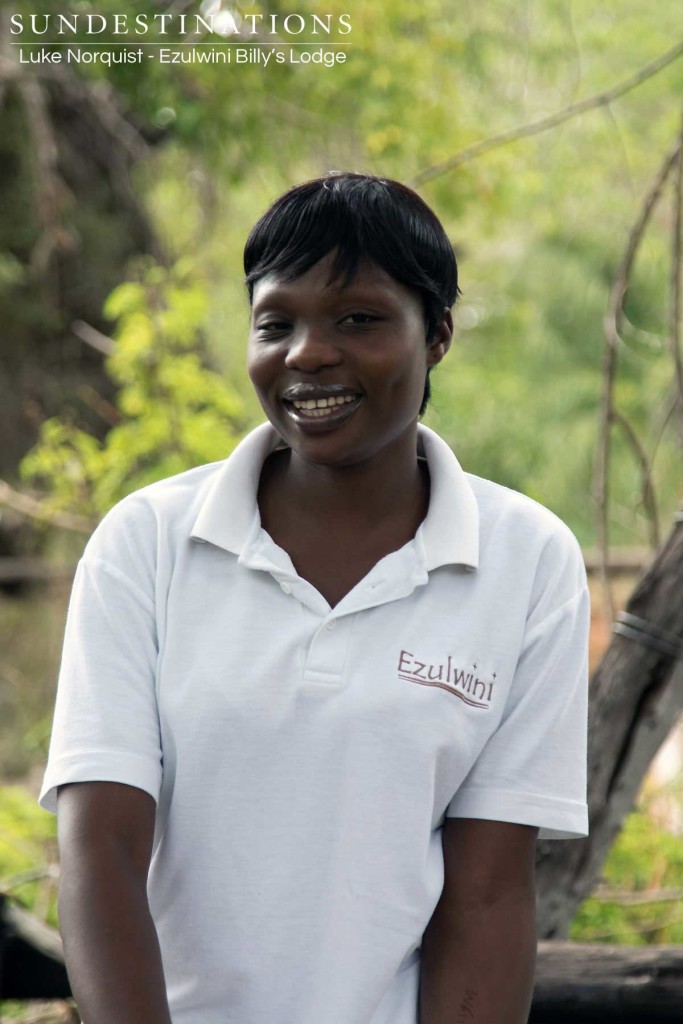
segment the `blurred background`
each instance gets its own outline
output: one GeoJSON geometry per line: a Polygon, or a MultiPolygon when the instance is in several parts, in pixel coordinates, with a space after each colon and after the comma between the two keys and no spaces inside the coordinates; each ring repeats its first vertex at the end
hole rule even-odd
{"type": "MultiPolygon", "coordinates": [[[[333,169],[362,170],[411,182],[440,216],[458,255],[462,295],[455,309],[456,342],[432,378],[433,398],[424,422],[446,438],[467,470],[524,492],[548,506],[571,526],[584,548],[594,599],[591,657],[594,668],[610,642],[611,622],[599,571],[606,536],[610,543],[612,605],[620,609],[672,523],[682,494],[683,414],[674,345],[680,309],[672,311],[676,257],[676,167],[656,195],[652,190],[682,131],[683,51],[679,2],[628,0],[594,6],[582,0],[491,0],[487,3],[391,0],[242,4],[111,0],[17,3],[0,7],[0,890],[54,925],[58,871],[53,819],[35,806],[47,749],[63,628],[73,567],[95,522],[118,498],[149,481],[228,455],[242,435],[264,419],[243,367],[249,316],[240,261],[247,231],[269,202],[291,184],[333,169]],[[349,16],[352,33],[328,37],[344,47],[347,61],[338,65],[183,63],[20,63],[19,53],[55,52],[61,37],[30,14],[172,15],[167,36],[144,36],[194,53],[178,15],[214,16],[215,35],[195,39],[202,47],[229,47],[244,13],[285,14],[349,16]],[[619,275],[625,279],[617,358],[606,378],[606,317],[619,275]],[[613,411],[608,484],[600,488],[606,379],[613,411]],[[9,17],[19,14],[25,28],[18,41],[9,17]]],[[[683,737],[675,720],[605,865],[600,885],[579,910],[570,933],[576,940],[632,944],[683,943],[683,737]]],[[[28,1020],[26,1006],[5,1002],[3,1014],[28,1020]]],[[[103,50],[120,40],[108,29],[100,35],[103,50]]],[[[288,40],[280,35],[256,40],[285,48],[288,40]]],[[[320,37],[305,33],[299,39],[319,48],[320,37]]]]}

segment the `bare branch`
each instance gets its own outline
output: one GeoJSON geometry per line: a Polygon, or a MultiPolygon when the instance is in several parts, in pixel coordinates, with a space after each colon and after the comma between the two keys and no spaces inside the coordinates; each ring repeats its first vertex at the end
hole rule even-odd
{"type": "Polygon", "coordinates": [[[650,544],[654,552],[658,549],[661,539],[660,535],[659,520],[655,494],[650,469],[650,465],[645,451],[639,440],[635,430],[626,416],[617,409],[614,409],[614,421],[621,426],[636,456],[639,466],[641,478],[642,498],[642,504],[648,516],[650,527],[650,544]]]}
{"type": "Polygon", "coordinates": [[[640,891],[630,891],[620,890],[604,885],[599,885],[591,894],[591,898],[600,902],[616,903],[624,906],[645,905],[656,903],[672,902],[681,903],[683,899],[683,889],[664,889],[640,891]]]}
{"type": "MultiPolygon", "coordinates": [[[[683,922],[683,917],[679,914],[674,913],[650,923],[637,926],[636,930],[639,935],[653,934],[664,929],[683,922]]],[[[599,943],[605,942],[605,940],[614,940],[615,932],[615,928],[608,929],[610,930],[590,934],[588,938],[588,944],[599,943]]]]}
{"type": "Polygon", "coordinates": [[[22,907],[12,898],[4,901],[3,916],[5,925],[16,935],[37,951],[47,957],[60,963],[64,963],[63,947],[60,935],[58,931],[40,920],[22,907]]]}
{"type": "Polygon", "coordinates": [[[50,864],[46,866],[34,868],[0,879],[0,891],[5,895],[10,895],[12,890],[35,881],[40,881],[46,878],[53,880],[58,880],[60,876],[59,867],[57,864],[50,864]]]}
{"type": "MultiPolygon", "coordinates": [[[[2,555],[0,559],[0,584],[33,581],[44,583],[57,582],[74,579],[75,566],[71,564],[57,563],[41,557],[8,556],[2,555]]],[[[31,681],[14,667],[0,661],[0,679],[10,683],[15,689],[27,692],[27,687],[31,685],[31,681]]]]}
{"type": "Polygon", "coordinates": [[[626,247],[611,290],[603,323],[605,338],[603,361],[599,428],[594,475],[594,491],[597,514],[597,535],[601,556],[601,578],[606,618],[610,623],[614,617],[614,604],[609,575],[609,546],[608,513],[611,425],[615,421],[614,390],[620,341],[620,329],[623,322],[623,303],[637,252],[653,210],[660,197],[668,176],[675,164],[681,148],[681,137],[679,137],[674,148],[666,157],[641,205],[635,222],[629,234],[626,247]]]}
{"type": "Polygon", "coordinates": [[[651,472],[655,461],[659,446],[663,437],[669,422],[679,403],[681,398],[676,387],[676,383],[674,380],[673,390],[673,394],[667,403],[661,407],[659,422],[655,430],[655,437],[649,460],[649,471],[651,472]]]}
{"type": "Polygon", "coordinates": [[[94,109],[100,123],[128,156],[131,162],[135,163],[145,158],[149,152],[149,147],[146,141],[139,131],[124,117],[119,107],[119,101],[110,83],[105,81],[100,81],[91,86],[87,92],[87,97],[90,104],[94,109]]]}
{"type": "Polygon", "coordinates": [[[95,524],[87,518],[70,513],[58,512],[47,509],[42,502],[28,495],[18,492],[5,481],[0,478],[0,505],[5,505],[26,516],[47,522],[58,527],[87,534],[91,534],[95,524]]]}
{"type": "Polygon", "coordinates": [[[67,188],[59,173],[57,145],[42,88],[37,79],[31,76],[18,76],[17,87],[22,98],[32,144],[31,148],[35,158],[37,184],[36,195],[37,199],[36,206],[42,231],[31,253],[31,266],[42,275],[48,268],[52,254],[57,249],[73,249],[74,239],[61,222],[67,188]]]}
{"type": "Polygon", "coordinates": [[[71,325],[72,332],[82,341],[97,351],[107,356],[112,354],[115,349],[115,341],[86,322],[81,320],[74,320],[71,325]]]}
{"type": "MultiPolygon", "coordinates": [[[[674,182],[674,210],[671,249],[671,263],[669,321],[669,340],[675,368],[675,379],[679,398],[683,400],[683,359],[680,342],[681,298],[681,248],[683,227],[682,223],[683,193],[683,145],[680,145],[678,153],[674,182]]],[[[680,138],[683,143],[683,125],[680,138]]]]}
{"type": "Polygon", "coordinates": [[[601,106],[605,106],[655,75],[664,68],[675,61],[683,52],[683,43],[679,43],[660,57],[645,66],[618,85],[606,91],[570,104],[552,114],[523,125],[506,130],[465,148],[446,160],[429,166],[418,173],[410,183],[415,186],[420,185],[494,149],[514,141],[544,132],[576,116],[601,106]]]}
{"type": "Polygon", "coordinates": [[[77,391],[78,396],[88,408],[92,409],[108,426],[114,427],[120,424],[121,420],[121,415],[114,405],[106,399],[94,388],[88,384],[83,384],[78,386],[77,391]]]}

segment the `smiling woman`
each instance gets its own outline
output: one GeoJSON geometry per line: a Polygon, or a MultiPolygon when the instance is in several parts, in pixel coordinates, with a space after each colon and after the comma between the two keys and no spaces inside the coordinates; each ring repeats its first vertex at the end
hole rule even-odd
{"type": "MultiPolygon", "coordinates": [[[[416,421],[425,390],[428,370],[439,362],[449,347],[452,330],[451,314],[446,307],[432,340],[427,345],[425,315],[419,293],[399,283],[378,265],[366,261],[358,267],[356,278],[346,285],[333,282],[334,254],[329,254],[295,280],[286,283],[274,271],[259,280],[255,287],[248,355],[248,371],[267,417],[289,434],[293,422],[303,442],[309,434],[318,438],[324,428],[327,435],[342,419],[329,419],[328,399],[353,399],[341,412],[345,423],[353,417],[357,441],[376,448],[390,435],[400,435],[416,421]],[[319,403],[324,422],[310,423],[315,404],[302,407],[302,402],[319,403]]],[[[348,431],[333,436],[342,444],[352,444],[348,431]]]]}
{"type": "Polygon", "coordinates": [[[534,840],[585,835],[588,596],[582,556],[572,532],[550,512],[524,496],[463,471],[447,443],[419,421],[429,398],[429,374],[450,349],[457,274],[454,252],[436,216],[414,192],[395,181],[343,172],[298,185],[276,200],[253,229],[245,247],[246,279],[252,310],[247,352],[249,374],[266,416],[228,458],[145,487],[117,504],[96,529],[80,562],[70,606],[42,806],[58,813],[62,873],[60,918],[70,976],[82,1016],[99,1024],[448,1024],[524,1024],[530,1003],[534,968],[534,840]]]}
{"type": "MultiPolygon", "coordinates": [[[[453,249],[438,219],[417,194],[402,184],[364,175],[343,174],[303,184],[290,190],[271,207],[252,230],[245,246],[244,262],[249,298],[254,301],[254,284],[270,274],[292,282],[327,257],[329,278],[326,283],[372,287],[366,276],[368,269],[376,275],[383,270],[385,287],[403,283],[422,302],[425,322],[425,341],[431,341],[456,300],[458,289],[457,266],[453,249]],[[359,273],[362,262],[365,274],[359,273]]],[[[424,414],[430,396],[429,367],[419,414],[424,414]]]]}

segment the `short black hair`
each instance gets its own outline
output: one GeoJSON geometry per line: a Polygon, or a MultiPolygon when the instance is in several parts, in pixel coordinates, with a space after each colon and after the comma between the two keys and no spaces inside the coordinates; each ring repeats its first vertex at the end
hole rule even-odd
{"type": "MultiPolygon", "coordinates": [[[[372,261],[401,283],[419,292],[423,301],[426,324],[426,344],[432,340],[442,320],[445,307],[452,308],[459,293],[457,264],[453,248],[438,218],[416,192],[398,181],[355,172],[330,172],[324,176],[296,185],[276,199],[251,230],[244,249],[244,267],[250,304],[255,284],[266,275],[276,274],[284,280],[292,280],[304,274],[328,253],[335,251],[330,281],[341,279],[345,285],[354,279],[363,260],[372,261]]],[[[419,415],[423,415],[431,394],[429,368],[419,415]]]]}

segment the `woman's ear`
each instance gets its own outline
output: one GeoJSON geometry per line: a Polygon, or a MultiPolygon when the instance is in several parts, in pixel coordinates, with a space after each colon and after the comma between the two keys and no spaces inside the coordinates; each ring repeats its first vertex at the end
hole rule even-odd
{"type": "Polygon", "coordinates": [[[428,351],[427,354],[428,366],[435,366],[442,360],[448,351],[452,342],[453,330],[453,322],[451,310],[447,307],[444,307],[443,316],[438,328],[434,336],[427,346],[428,351]]]}

